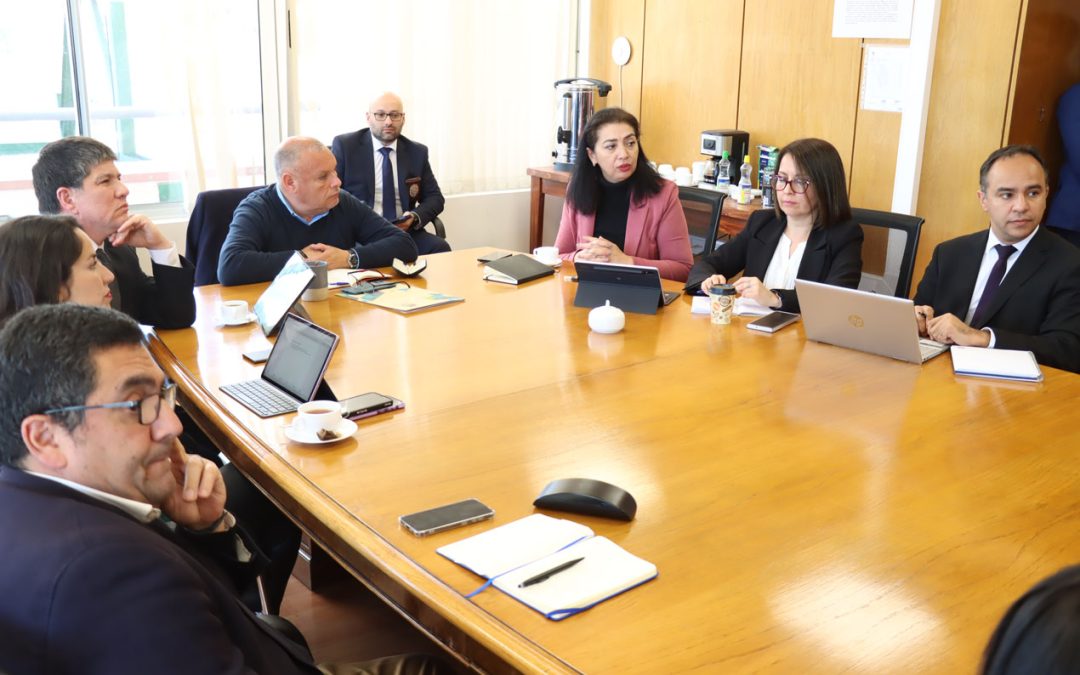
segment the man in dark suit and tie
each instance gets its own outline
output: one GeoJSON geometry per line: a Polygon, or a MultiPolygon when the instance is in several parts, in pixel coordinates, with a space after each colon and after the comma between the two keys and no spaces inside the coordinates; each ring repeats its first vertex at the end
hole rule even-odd
{"type": "Polygon", "coordinates": [[[0,581],[0,623],[4,634],[0,672],[11,673],[431,673],[439,666],[426,656],[393,657],[323,670],[314,666],[307,650],[255,616],[236,596],[237,584],[257,571],[259,555],[225,508],[226,486],[216,466],[204,458],[186,455],[177,441],[182,426],[174,411],[175,391],[146,350],[142,330],[133,320],[113,310],[65,303],[26,308],[0,330],[0,546],[4,551],[0,581]]]}
{"type": "Polygon", "coordinates": [[[944,242],[936,248],[913,300],[921,334],[938,341],[950,344],[1032,351],[1039,363],[1080,373],[1080,251],[1040,225],[1046,207],[1048,191],[1046,166],[1035,147],[1014,144],[994,151],[981,167],[979,201],[991,220],[989,229],[944,242]]]}
{"type": "Polygon", "coordinates": [[[32,170],[34,188],[42,214],[71,214],[98,248],[98,256],[116,277],[112,287],[114,307],[132,316],[141,323],[162,328],[186,328],[195,321],[194,266],[179,254],[176,247],[146,215],[130,214],[127,201],[128,191],[115,164],[116,155],[109,147],[92,138],[76,136],[61,139],[44,146],[32,170]],[[152,276],[145,274],[139,264],[136,248],[147,248],[152,262],[152,276]]]}
{"type": "Polygon", "coordinates": [[[332,144],[342,187],[409,234],[414,239],[420,255],[449,251],[451,246],[444,240],[422,228],[443,211],[445,201],[430,166],[427,147],[401,136],[405,116],[401,99],[393,93],[386,93],[371,103],[366,116],[369,128],[335,137],[332,144]]]}

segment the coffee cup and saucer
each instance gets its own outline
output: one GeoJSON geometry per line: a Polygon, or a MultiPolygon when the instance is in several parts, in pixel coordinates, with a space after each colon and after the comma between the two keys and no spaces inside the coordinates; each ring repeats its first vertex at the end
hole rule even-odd
{"type": "Polygon", "coordinates": [[[356,433],[358,426],[354,421],[343,418],[341,404],[335,401],[311,401],[300,405],[292,424],[284,428],[285,436],[292,441],[305,444],[326,444],[336,442],[349,437],[356,433]]]}
{"type": "Polygon", "coordinates": [[[553,246],[544,246],[533,249],[532,256],[540,263],[556,268],[561,265],[562,260],[559,256],[559,251],[557,247],[553,246]]]}
{"type": "Polygon", "coordinates": [[[255,315],[251,313],[247,302],[242,300],[224,301],[219,316],[219,324],[227,326],[240,326],[248,324],[255,320],[255,315]]]}

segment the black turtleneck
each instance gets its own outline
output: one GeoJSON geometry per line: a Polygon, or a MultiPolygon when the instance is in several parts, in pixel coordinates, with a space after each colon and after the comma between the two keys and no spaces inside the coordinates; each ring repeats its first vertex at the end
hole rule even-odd
{"type": "Polygon", "coordinates": [[[600,192],[598,202],[594,230],[594,236],[602,237],[618,246],[620,250],[624,249],[628,214],[630,201],[630,181],[626,180],[618,183],[610,183],[601,175],[599,179],[600,192]]]}

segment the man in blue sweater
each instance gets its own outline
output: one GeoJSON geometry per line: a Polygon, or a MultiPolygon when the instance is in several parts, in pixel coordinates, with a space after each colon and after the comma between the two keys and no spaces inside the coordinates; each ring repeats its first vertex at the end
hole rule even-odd
{"type": "Polygon", "coordinates": [[[295,250],[302,250],[309,260],[326,260],[329,269],[387,267],[395,257],[411,263],[418,256],[416,246],[409,236],[372,211],[370,207],[341,189],[334,155],[317,138],[293,137],[282,143],[273,158],[279,182],[250,194],[237,208],[219,259],[218,278],[224,286],[268,281],[274,278],[295,250]]]}

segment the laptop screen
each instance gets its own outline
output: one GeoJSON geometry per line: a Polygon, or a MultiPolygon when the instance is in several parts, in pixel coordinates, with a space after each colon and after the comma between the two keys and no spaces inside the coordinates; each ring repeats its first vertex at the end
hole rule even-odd
{"type": "Polygon", "coordinates": [[[285,318],[280,332],[262,373],[262,378],[302,402],[311,400],[319,386],[338,341],[337,335],[289,312],[285,318]]]}
{"type": "Polygon", "coordinates": [[[300,253],[296,252],[290,258],[255,304],[254,311],[264,335],[270,336],[279,325],[291,306],[297,301],[315,275],[309,268],[300,253]]]}

